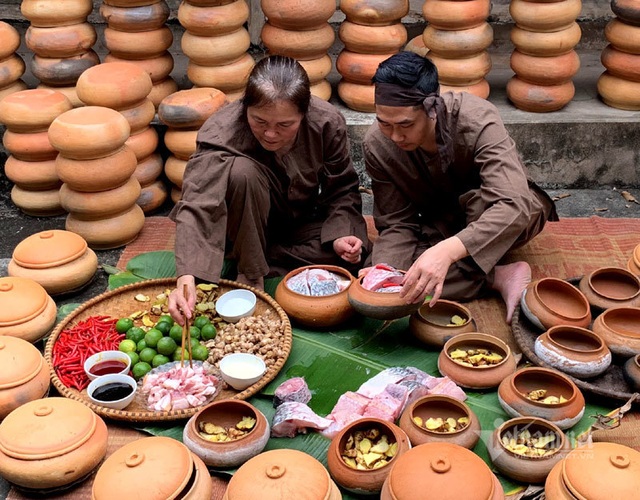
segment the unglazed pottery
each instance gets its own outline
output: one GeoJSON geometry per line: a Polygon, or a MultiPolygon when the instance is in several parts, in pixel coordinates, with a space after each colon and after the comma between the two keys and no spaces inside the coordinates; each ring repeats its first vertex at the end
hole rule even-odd
{"type": "Polygon", "coordinates": [[[582,5],[581,0],[563,0],[556,2],[531,2],[524,0],[512,0],[509,5],[509,12],[516,23],[523,29],[540,32],[550,32],[559,31],[567,28],[572,25],[580,14],[582,5]]]}
{"type": "Polygon", "coordinates": [[[61,182],[56,172],[55,159],[33,162],[20,160],[9,154],[6,160],[4,167],[6,176],[17,185],[26,190],[46,190],[59,188],[61,182]]]}
{"type": "Polygon", "coordinates": [[[141,191],[141,186],[137,179],[132,176],[129,180],[120,186],[110,189],[97,192],[86,192],[71,190],[65,183],[60,189],[60,200],[61,204],[66,211],[83,220],[98,220],[110,217],[129,209],[136,201],[140,195],[141,191]]]}
{"type": "Polygon", "coordinates": [[[327,463],[330,474],[336,483],[352,493],[369,495],[379,493],[392,465],[397,461],[399,457],[411,448],[411,444],[404,430],[392,423],[376,418],[361,418],[342,429],[332,440],[327,453],[327,463]],[[368,470],[359,470],[352,468],[345,463],[342,456],[346,448],[346,443],[353,434],[358,431],[366,432],[377,428],[381,435],[386,435],[390,444],[397,443],[397,453],[386,465],[368,470]]]}
{"type": "Polygon", "coordinates": [[[90,247],[94,249],[107,249],[116,248],[127,244],[134,240],[142,229],[145,221],[145,215],[141,208],[135,203],[131,208],[124,212],[108,218],[97,220],[86,220],[78,218],[73,214],[69,214],[66,219],[65,226],[66,230],[74,232],[82,236],[87,242],[90,247]]]}
{"type": "Polygon", "coordinates": [[[287,30],[275,27],[267,22],[264,26],[261,33],[262,40],[264,44],[271,52],[295,58],[303,59],[314,59],[326,54],[332,45],[335,39],[335,34],[332,27],[329,23],[324,23],[313,29],[303,31],[287,30]]]}
{"type": "Polygon", "coordinates": [[[461,304],[456,302],[440,299],[432,306],[428,303],[423,304],[418,310],[411,315],[409,323],[409,329],[415,338],[428,345],[436,347],[441,347],[451,338],[461,333],[472,332],[477,331],[476,323],[472,316],[471,312],[468,308],[461,304]],[[462,323],[457,325],[452,323],[452,316],[457,316],[462,319],[462,323]]]}
{"type": "Polygon", "coordinates": [[[243,27],[249,16],[249,4],[245,1],[235,1],[223,5],[202,7],[196,6],[188,2],[181,2],[178,9],[178,19],[182,27],[189,32],[201,36],[214,37],[237,30],[243,27]]]}
{"type": "Polygon", "coordinates": [[[491,57],[487,51],[482,51],[468,57],[451,59],[446,57],[442,57],[431,50],[426,56],[437,66],[439,78],[445,85],[472,85],[482,80],[489,72],[492,66],[491,57]]]}
{"type": "Polygon", "coordinates": [[[63,3],[58,3],[44,2],[37,0],[23,0],[20,5],[20,9],[23,16],[30,21],[33,26],[44,27],[66,26],[80,23],[86,21],[87,16],[91,13],[93,5],[91,0],[73,0],[63,3]]]}
{"type": "Polygon", "coordinates": [[[214,467],[237,467],[262,451],[266,445],[270,435],[270,427],[265,415],[248,402],[240,400],[224,400],[211,403],[190,418],[184,428],[182,439],[186,446],[201,459],[206,465],[214,467]],[[245,416],[255,419],[255,426],[245,435],[238,439],[224,442],[216,442],[208,441],[200,435],[200,424],[211,423],[226,428],[235,427],[245,416]]]}
{"type": "Polygon", "coordinates": [[[456,444],[472,450],[480,438],[480,423],[475,413],[464,403],[450,396],[444,395],[431,394],[418,399],[406,407],[399,420],[399,425],[406,433],[413,447],[426,443],[435,442],[446,442],[456,444]],[[440,418],[444,420],[451,418],[455,419],[468,418],[468,424],[453,432],[442,432],[426,429],[423,424],[430,418],[440,418]]]}
{"type": "Polygon", "coordinates": [[[422,8],[422,12],[429,25],[442,30],[464,30],[473,28],[485,22],[490,13],[491,3],[489,0],[468,0],[464,5],[456,1],[448,0],[441,0],[433,2],[424,2],[422,8]]]}
{"type": "Polygon", "coordinates": [[[355,83],[364,84],[370,84],[373,77],[380,63],[388,58],[396,52],[373,54],[362,54],[346,50],[342,50],[339,55],[336,61],[336,69],[345,80],[355,83]]]}
{"type": "Polygon", "coordinates": [[[340,9],[345,15],[347,20],[357,24],[374,26],[391,24],[398,21],[409,13],[409,2],[406,0],[388,0],[384,2],[380,2],[377,0],[342,0],[340,3],[340,9]]]}
{"type": "Polygon", "coordinates": [[[520,303],[522,310],[528,319],[536,326],[542,330],[546,330],[554,325],[568,325],[586,328],[591,323],[591,313],[588,300],[580,290],[566,281],[556,278],[547,277],[531,282],[524,291],[520,303]]]}
{"type": "Polygon", "coordinates": [[[25,43],[30,50],[42,57],[69,57],[78,55],[92,49],[97,40],[97,34],[95,28],[87,22],[64,26],[41,28],[43,27],[30,26],[25,33],[25,43]]]}
{"type": "Polygon", "coordinates": [[[246,53],[235,61],[231,63],[220,66],[209,66],[196,64],[190,60],[187,66],[187,75],[190,81],[200,87],[214,87],[225,93],[227,101],[232,102],[242,97],[246,85],[248,81],[248,77],[255,64],[253,57],[246,53]]]}
{"type": "Polygon", "coordinates": [[[375,112],[374,93],[374,84],[363,85],[342,80],[338,84],[338,94],[342,101],[351,109],[362,112],[375,112]]]}
{"type": "Polygon", "coordinates": [[[512,374],[516,369],[516,361],[508,345],[498,338],[487,333],[462,333],[448,340],[445,344],[438,358],[438,368],[441,374],[447,376],[457,384],[463,387],[473,389],[486,389],[498,386],[504,378],[512,374]],[[456,362],[450,357],[450,353],[457,349],[479,349],[486,349],[503,357],[499,363],[492,365],[475,367],[471,366],[464,366],[456,362]]]}
{"type": "Polygon", "coordinates": [[[550,112],[560,110],[572,100],[575,94],[575,86],[571,80],[559,84],[551,85],[543,85],[530,83],[516,76],[507,81],[507,96],[512,103],[519,109],[530,112],[550,112]]]}
{"type": "Polygon", "coordinates": [[[616,108],[625,110],[634,111],[640,110],[640,82],[636,82],[614,76],[608,71],[604,71],[600,76],[597,82],[597,87],[598,93],[606,105],[616,108]]]}
{"type": "Polygon", "coordinates": [[[640,308],[636,307],[614,307],[606,310],[595,319],[593,325],[593,331],[599,335],[605,342],[613,354],[625,357],[630,357],[640,352],[640,308]]]}
{"type": "Polygon", "coordinates": [[[562,429],[567,429],[573,426],[582,418],[585,408],[585,402],[584,397],[573,381],[568,377],[557,370],[539,367],[527,367],[519,370],[502,381],[498,388],[498,399],[503,409],[512,417],[531,416],[548,420],[562,429]],[[532,400],[527,395],[532,391],[542,390],[546,391],[545,397],[554,396],[558,398],[562,397],[566,400],[560,403],[550,404],[532,400]]]}
{"type": "Polygon", "coordinates": [[[356,311],[364,316],[385,320],[397,319],[411,314],[420,308],[421,302],[406,304],[406,300],[399,297],[399,292],[387,293],[368,290],[362,287],[362,277],[353,281],[348,290],[348,299],[350,304],[356,311]]]}
{"type": "Polygon", "coordinates": [[[65,212],[60,203],[59,192],[59,188],[48,189],[35,191],[30,189],[25,189],[15,184],[11,189],[11,200],[23,213],[36,217],[45,217],[64,214],[65,212]]]}
{"type": "Polygon", "coordinates": [[[89,50],[79,55],[68,57],[42,57],[37,54],[33,56],[30,65],[31,70],[34,76],[44,83],[53,86],[73,86],[82,73],[93,66],[100,64],[100,59],[97,53],[93,50],[89,50]]]}
{"type": "Polygon", "coordinates": [[[627,265],[627,269],[635,275],[640,277],[640,245],[637,245],[634,250],[629,260],[627,265]]]}
{"type": "Polygon", "coordinates": [[[200,87],[177,92],[163,99],[158,108],[158,117],[160,121],[169,127],[184,129],[198,128],[202,126],[206,120],[226,102],[226,97],[223,92],[215,88],[209,87],[200,87]]]}
{"type": "Polygon", "coordinates": [[[632,0],[612,0],[611,4],[611,8],[614,14],[621,20],[629,24],[637,26],[640,25],[640,7],[632,0]]]}
{"type": "Polygon", "coordinates": [[[457,30],[443,30],[430,25],[426,27],[422,35],[425,45],[432,51],[442,56],[451,58],[468,57],[483,51],[487,49],[493,41],[493,29],[489,23],[484,22],[473,28],[457,30]]]}
{"type": "MultiPolygon", "coordinates": [[[[331,58],[328,54],[325,54],[315,59],[300,61],[300,63],[306,72],[309,78],[311,86],[322,81],[330,74],[333,67],[333,62],[331,58]]],[[[312,94],[314,95],[312,90],[312,94]]]]}
{"type": "Polygon", "coordinates": [[[403,24],[399,22],[387,25],[375,26],[371,26],[358,24],[348,21],[343,21],[340,25],[338,35],[340,39],[344,44],[346,50],[362,54],[371,53],[383,53],[396,52],[402,48],[407,43],[407,31],[403,24]]]}
{"type": "Polygon", "coordinates": [[[173,40],[173,35],[170,28],[166,25],[157,29],[141,32],[123,32],[107,27],[104,30],[104,41],[107,48],[117,57],[124,59],[137,59],[152,58],[160,56],[171,47],[173,40]]]}
{"type": "Polygon", "coordinates": [[[328,21],[335,12],[336,6],[332,0],[297,0],[293,1],[273,0],[262,0],[261,5],[262,11],[267,18],[269,23],[277,27],[285,29],[302,30],[312,28],[328,21]]]}
{"type": "Polygon", "coordinates": [[[537,356],[547,364],[563,372],[578,378],[588,378],[597,376],[604,372],[611,364],[611,352],[602,338],[588,329],[573,326],[559,325],[551,328],[536,339],[534,349],[537,356]]]}
{"type": "Polygon", "coordinates": [[[560,55],[542,57],[529,55],[514,49],[511,55],[510,60],[510,65],[512,69],[517,75],[519,79],[529,83],[541,85],[557,85],[562,84],[570,80],[578,71],[580,67],[580,59],[577,52],[573,50],[560,55]]]}
{"type": "Polygon", "coordinates": [[[553,56],[557,56],[573,50],[580,40],[581,36],[581,29],[577,22],[573,22],[566,28],[558,31],[548,32],[542,32],[526,30],[515,25],[511,28],[510,35],[511,40],[515,47],[521,52],[529,55],[542,57],[553,56]]]}
{"type": "Polygon", "coordinates": [[[250,45],[250,36],[248,32],[245,28],[241,28],[236,31],[213,37],[199,36],[185,31],[181,40],[181,45],[183,52],[193,63],[205,66],[215,66],[231,64],[245,55],[250,45]]]}
{"type": "Polygon", "coordinates": [[[413,448],[398,458],[392,466],[381,492],[381,500],[415,500],[420,492],[433,492],[434,497],[445,494],[447,498],[455,499],[472,498],[480,500],[500,500],[505,498],[503,489],[498,479],[480,457],[464,447],[449,443],[427,443],[413,448]]]}
{"type": "Polygon", "coordinates": [[[100,6],[100,14],[106,21],[111,28],[125,32],[132,31],[146,31],[161,28],[168,19],[170,15],[170,9],[166,1],[155,1],[149,0],[146,4],[135,7],[130,6],[120,7],[102,2],[100,6]]]}
{"type": "Polygon", "coordinates": [[[628,359],[623,366],[623,374],[625,379],[631,388],[635,391],[640,391],[640,354],[638,354],[628,359]]]}
{"type": "Polygon", "coordinates": [[[100,64],[89,69],[82,74],[78,80],[76,85],[78,97],[88,106],[102,106],[115,109],[126,109],[140,102],[147,97],[152,87],[152,82],[150,76],[136,65],[126,62],[112,62],[100,64]]]}
{"type": "MultiPolygon", "coordinates": [[[[136,60],[119,58],[110,53],[105,56],[103,62],[127,62],[135,65],[149,74],[152,81],[155,85],[166,80],[174,69],[175,63],[172,54],[168,51],[165,52],[155,57],[148,59],[140,59],[136,60]]],[[[149,95],[150,97],[153,92],[153,88],[149,95]]]]}
{"type": "Polygon", "coordinates": [[[621,306],[629,306],[636,307],[640,306],[640,278],[635,275],[626,269],[615,267],[604,267],[595,270],[591,273],[587,274],[580,280],[579,287],[592,306],[602,309],[621,306]]]}
{"type": "Polygon", "coordinates": [[[20,45],[20,35],[16,29],[10,24],[4,21],[0,23],[0,61],[5,59],[10,56],[13,55],[20,45]]]}
{"type": "Polygon", "coordinates": [[[606,24],[604,33],[605,37],[613,46],[620,50],[630,53],[636,53],[640,52],[640,26],[634,26],[626,23],[615,17],[606,24]]]}
{"type": "Polygon", "coordinates": [[[0,101],[0,122],[4,124],[6,128],[14,132],[23,133],[29,133],[46,130],[54,119],[61,114],[72,109],[72,104],[64,95],[53,90],[43,89],[31,89],[13,93],[0,101]]]}

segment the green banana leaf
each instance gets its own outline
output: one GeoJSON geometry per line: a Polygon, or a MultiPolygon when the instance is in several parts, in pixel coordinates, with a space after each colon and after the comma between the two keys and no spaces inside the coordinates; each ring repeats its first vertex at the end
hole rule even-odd
{"type": "Polygon", "coordinates": [[[109,275],[109,289],[112,290],[121,286],[132,283],[148,279],[165,278],[176,276],[175,255],[173,251],[155,251],[141,254],[130,259],[126,267],[125,271],[109,275]]]}

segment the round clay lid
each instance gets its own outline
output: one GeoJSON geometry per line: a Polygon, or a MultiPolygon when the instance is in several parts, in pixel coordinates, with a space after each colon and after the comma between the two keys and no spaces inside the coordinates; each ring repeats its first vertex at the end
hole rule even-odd
{"type": "Polygon", "coordinates": [[[482,459],[471,451],[456,444],[434,442],[421,444],[396,458],[387,480],[390,493],[393,498],[401,500],[415,498],[415,491],[438,491],[438,498],[442,500],[456,500],[468,497],[469,492],[474,492],[473,499],[492,499],[494,492],[494,480],[492,472],[482,459]]]}
{"type": "Polygon", "coordinates": [[[317,459],[301,451],[286,449],[278,449],[265,452],[255,456],[243,464],[233,476],[228,485],[226,496],[227,500],[237,500],[256,497],[256,492],[262,492],[260,496],[267,498],[299,498],[303,497],[309,500],[327,498],[331,488],[331,481],[327,471],[317,459]]]}
{"type": "Polygon", "coordinates": [[[2,368],[0,371],[0,390],[7,389],[25,384],[36,376],[42,368],[44,362],[44,358],[37,348],[29,342],[21,338],[4,335],[0,337],[0,365],[2,368]]]}
{"type": "Polygon", "coordinates": [[[97,415],[90,410],[86,405],[77,401],[61,397],[52,397],[31,401],[20,406],[7,415],[0,425],[0,450],[5,454],[16,459],[29,460],[46,459],[66,454],[76,449],[89,440],[94,433],[97,425],[97,415]]]}
{"type": "Polygon", "coordinates": [[[591,500],[609,500],[615,498],[636,498],[637,493],[640,489],[640,452],[621,444],[604,442],[598,442],[590,446],[572,450],[562,462],[562,479],[569,490],[578,498],[587,498],[591,500]]]}
{"type": "Polygon", "coordinates": [[[140,484],[146,484],[144,496],[146,500],[169,500],[179,497],[187,485],[194,471],[194,465],[191,453],[185,445],[175,439],[159,436],[139,439],[125,445],[114,452],[102,465],[96,475],[93,485],[93,496],[95,500],[106,499],[122,499],[131,498],[139,494],[140,484]],[[148,480],[153,477],[153,481],[148,480]]]}
{"type": "Polygon", "coordinates": [[[40,269],[48,268],[62,265],[72,261],[84,255],[88,246],[83,237],[70,231],[53,229],[44,231],[31,235],[20,242],[15,248],[12,257],[17,264],[25,268],[40,269]]]}
{"type": "Polygon", "coordinates": [[[4,277],[0,279],[0,327],[18,325],[31,320],[43,312],[47,305],[49,297],[45,289],[38,283],[31,279],[18,277],[4,277]]]}

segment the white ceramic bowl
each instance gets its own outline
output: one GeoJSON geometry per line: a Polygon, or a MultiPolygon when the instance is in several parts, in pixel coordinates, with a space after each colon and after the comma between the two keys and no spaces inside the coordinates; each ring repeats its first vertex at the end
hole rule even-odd
{"type": "Polygon", "coordinates": [[[131,358],[124,352],[116,350],[97,352],[85,360],[84,366],[84,370],[90,381],[93,380],[99,376],[113,373],[128,374],[130,369],[131,362],[131,358]],[[117,361],[122,363],[122,368],[117,371],[112,371],[109,373],[95,374],[90,371],[100,362],[117,361]]]}
{"type": "Polygon", "coordinates": [[[93,404],[104,407],[120,410],[126,408],[133,400],[135,396],[137,388],[137,383],[133,377],[125,374],[111,374],[107,375],[101,376],[91,381],[87,389],[87,393],[88,397],[93,404]],[[112,401],[105,401],[94,398],[94,393],[98,388],[111,383],[123,383],[129,385],[132,389],[130,394],[123,398],[112,401]]]}
{"type": "Polygon", "coordinates": [[[255,294],[249,290],[245,289],[236,289],[225,293],[216,301],[216,311],[221,318],[227,322],[234,323],[244,317],[249,316],[255,311],[257,299],[255,294]]]}
{"type": "Polygon", "coordinates": [[[219,365],[222,377],[228,385],[237,390],[244,390],[252,385],[262,378],[266,370],[266,364],[261,358],[255,355],[246,353],[233,353],[225,356],[220,360],[219,365]]]}

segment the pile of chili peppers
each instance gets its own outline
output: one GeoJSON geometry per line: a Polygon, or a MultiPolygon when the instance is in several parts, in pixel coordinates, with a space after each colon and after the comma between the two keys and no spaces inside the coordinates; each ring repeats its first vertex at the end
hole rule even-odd
{"type": "Polygon", "coordinates": [[[90,382],[84,370],[84,363],[88,357],[98,352],[109,350],[117,350],[120,342],[126,336],[117,332],[115,326],[117,320],[106,316],[91,316],[85,320],[81,321],[71,328],[62,331],[57,338],[52,350],[52,360],[54,369],[61,382],[66,386],[80,391],[87,387],[90,382]]]}

